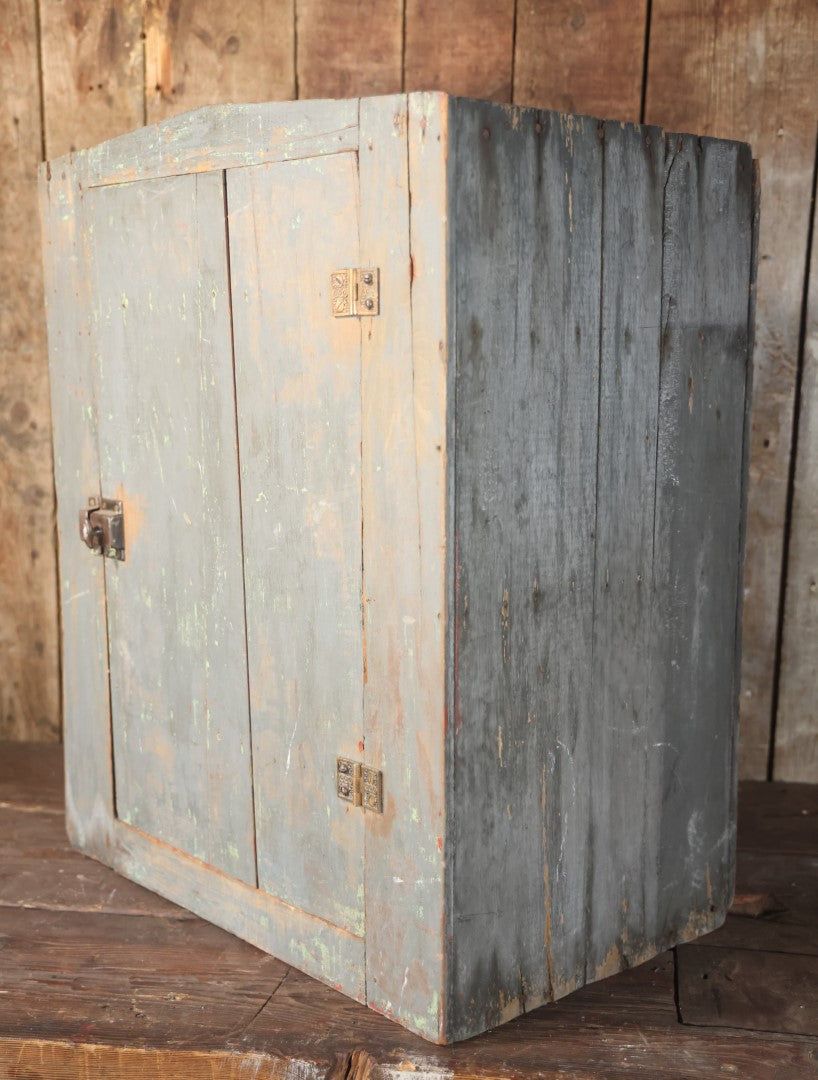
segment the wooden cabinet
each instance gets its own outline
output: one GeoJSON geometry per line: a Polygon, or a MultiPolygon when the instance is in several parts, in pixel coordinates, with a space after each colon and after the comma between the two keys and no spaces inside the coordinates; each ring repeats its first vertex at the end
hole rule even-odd
{"type": "Polygon", "coordinates": [[[756,187],[747,146],[427,93],[382,98],[204,108],[44,165],[41,175],[61,569],[67,811],[72,842],[86,852],[437,1042],[460,1040],[716,926],[730,904],[733,877],[736,726],[756,187]]]}

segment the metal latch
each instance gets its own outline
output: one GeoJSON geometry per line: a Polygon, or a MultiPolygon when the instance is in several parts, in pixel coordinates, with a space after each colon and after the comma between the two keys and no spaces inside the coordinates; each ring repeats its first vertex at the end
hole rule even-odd
{"type": "Polygon", "coordinates": [[[361,806],[364,810],[377,813],[383,813],[383,787],[382,772],[349,759],[339,757],[337,761],[336,776],[336,785],[338,797],[357,806],[361,806]]]}
{"type": "Polygon", "coordinates": [[[122,502],[118,500],[102,499],[92,495],[88,500],[88,506],[79,513],[79,527],[81,539],[93,552],[122,561],[125,557],[124,523],[122,502]]]}
{"type": "Polygon", "coordinates": [[[330,277],[331,308],[333,316],[339,317],[369,315],[378,316],[380,303],[379,292],[379,268],[346,268],[332,271],[330,277]]]}

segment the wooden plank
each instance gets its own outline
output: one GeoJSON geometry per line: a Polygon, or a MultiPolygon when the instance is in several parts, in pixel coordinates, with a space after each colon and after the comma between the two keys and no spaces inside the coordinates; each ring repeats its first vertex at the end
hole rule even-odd
{"type": "Polygon", "coordinates": [[[586,856],[591,775],[586,766],[591,740],[592,608],[598,402],[602,148],[596,124],[583,119],[459,101],[457,108],[455,211],[457,355],[455,496],[455,715],[452,832],[454,946],[450,1037],[463,1037],[564,994],[585,981],[585,890],[591,867],[586,856]]]}
{"type": "Polygon", "coordinates": [[[446,142],[449,103],[447,96],[418,94],[361,102],[360,225],[362,265],[381,267],[381,311],[376,319],[362,321],[363,575],[366,649],[364,695],[365,760],[383,770],[385,791],[384,815],[366,814],[366,898],[367,992],[369,1004],[436,1041],[443,1035],[444,801],[444,687],[447,343],[446,306],[446,142]]]}
{"type": "Polygon", "coordinates": [[[738,849],[746,851],[764,851],[818,855],[818,786],[805,784],[783,783],[745,782],[741,787],[738,810],[738,849]]]}
{"type": "Polygon", "coordinates": [[[818,928],[815,917],[816,897],[818,893],[818,855],[801,855],[789,853],[743,851],[739,854],[736,885],[736,899],[725,923],[714,932],[699,940],[707,946],[805,954],[818,956],[818,928]],[[757,916],[741,913],[741,897],[756,898],[762,907],[762,912],[757,916]]]}
{"type": "Polygon", "coordinates": [[[195,917],[183,909],[128,881],[97,861],[70,849],[66,835],[63,815],[26,808],[7,808],[0,805],[0,906],[59,911],[67,910],[189,919],[195,917]]]}
{"type": "Polygon", "coordinates": [[[0,932],[3,936],[3,964],[0,979],[3,1035],[47,1038],[77,1038],[83,1041],[127,1042],[178,1048],[219,1045],[253,1016],[275,991],[288,970],[286,965],[200,919],[179,920],[144,916],[27,910],[0,907],[0,932]]]}
{"type": "Polygon", "coordinates": [[[606,122],[603,128],[601,317],[594,580],[593,672],[595,709],[584,721],[594,726],[586,764],[592,778],[588,787],[591,822],[588,840],[586,971],[599,974],[639,960],[652,949],[658,885],[654,870],[658,856],[659,834],[655,803],[662,781],[661,715],[651,707],[650,682],[652,580],[654,552],[654,500],[659,397],[664,163],[664,144],[660,130],[606,122]]]}
{"type": "MultiPolygon", "coordinates": [[[[743,1031],[702,1029],[678,1024],[673,999],[673,966],[671,957],[579,992],[570,999],[457,1047],[434,1047],[292,970],[280,984],[271,979],[271,1000],[249,1020],[246,1008],[234,1031],[225,1036],[220,1004],[226,991],[238,990],[243,1008],[261,981],[248,969],[236,979],[220,965],[217,978],[190,979],[192,949],[183,952],[165,938],[175,969],[165,960],[149,986],[141,970],[135,973],[134,1009],[119,988],[107,1010],[100,1011],[113,980],[105,968],[98,992],[86,973],[66,1008],[47,1020],[51,1036],[0,1037],[0,1066],[32,1062],[50,1078],[75,1077],[84,1066],[92,1076],[163,1078],[271,1076],[327,1077],[346,1076],[358,1080],[399,1080],[409,1071],[426,1080],[507,1076],[538,1076],[545,1080],[643,1077],[672,1076],[687,1079],[724,1077],[726,1063],[735,1066],[735,1075],[794,1080],[814,1073],[814,1040],[743,1031]],[[177,1012],[177,1027],[164,1039],[144,1039],[143,1031],[158,1022],[155,1001],[164,990],[168,996],[170,1016],[177,1012]],[[202,1023],[178,1023],[185,1012],[173,999],[180,984],[215,1030],[209,1032],[202,1023]],[[98,1021],[113,1005],[116,1010],[109,1031],[98,1021]]],[[[21,1011],[35,1003],[36,988],[22,988],[15,1006],[21,1011]]],[[[75,957],[88,955],[75,943],[75,957]]],[[[144,941],[144,955],[151,956],[150,942],[144,941]]],[[[70,953],[59,947],[57,957],[70,953]]]]}
{"type": "Polygon", "coordinates": [[[404,89],[408,91],[442,90],[450,94],[506,102],[512,99],[515,5],[514,0],[477,0],[451,0],[445,5],[430,0],[407,0],[405,18],[404,71],[404,89]]]}
{"type": "Polygon", "coordinates": [[[639,121],[646,22],[648,6],[645,2],[630,3],[625,0],[559,0],[555,3],[541,4],[528,0],[517,4],[517,17],[513,100],[518,103],[631,121],[639,121]]]}
{"type": "Polygon", "coordinates": [[[361,325],[356,318],[332,318],[330,302],[330,273],[337,268],[359,266],[358,181],[355,155],[346,154],[235,171],[227,174],[242,490],[242,503],[259,885],[280,899],[359,935],[364,929],[364,814],[336,796],[336,757],[361,758],[363,682],[361,530],[361,325]]]}
{"type": "Polygon", "coordinates": [[[816,687],[818,663],[818,231],[815,221],[818,210],[813,207],[813,241],[808,294],[806,301],[803,362],[800,395],[800,410],[788,557],[779,696],[776,720],[773,771],[777,780],[818,782],[818,713],[816,687]]]}
{"type": "Polygon", "coordinates": [[[659,818],[658,883],[655,939],[668,943],[711,929],[723,920],[733,895],[738,687],[735,639],[740,598],[743,455],[753,212],[753,162],[747,145],[667,134],[665,171],[661,373],[656,477],[655,556],[653,573],[651,707],[661,719],[655,742],[660,744],[662,782],[649,803],[659,818]]]}
{"type": "Polygon", "coordinates": [[[40,207],[43,226],[46,306],[48,326],[55,480],[60,496],[57,507],[62,645],[63,738],[65,750],[67,830],[74,844],[95,855],[106,849],[114,814],[112,780],[105,583],[102,560],[92,555],[77,538],[78,511],[101,486],[97,440],[97,375],[92,323],[93,291],[86,214],[78,186],[84,176],[80,169],[75,175],[65,162],[52,169],[47,163],[40,168],[40,207]]]}
{"type": "Polygon", "coordinates": [[[257,888],[215,871],[204,864],[117,821],[113,845],[105,854],[105,862],[130,879],[142,884],[285,962],[304,970],[358,1001],[365,1001],[365,944],[362,938],[281,901],[257,888]]]}
{"type": "Polygon", "coordinates": [[[77,0],[62,0],[57,3],[39,0],[46,155],[52,158],[89,146],[144,124],[144,64],[142,30],[142,3],[138,0],[108,0],[90,5],[77,0]]]}
{"type": "MultiPolygon", "coordinates": [[[[400,1079],[409,1071],[425,1078],[535,1075],[552,1080],[568,1075],[593,1080],[602,1076],[712,1078],[729,1075],[797,1079],[815,1074],[816,1038],[678,1024],[674,999],[674,965],[671,953],[596,984],[481,1037],[452,1047],[435,1047],[341,995],[200,921],[0,909],[4,961],[0,971],[0,1078],[18,1076],[24,1070],[56,1080],[82,1075],[166,1079],[256,1076],[338,1076],[400,1079]]],[[[796,797],[817,789],[777,784],[748,786],[748,803],[762,804],[764,817],[774,829],[778,805],[808,806],[796,797]]],[[[777,893],[784,889],[794,866],[786,855],[767,866],[762,879],[777,893]]],[[[39,772],[32,746],[26,771],[46,802],[56,790],[47,768],[39,772]]],[[[798,820],[786,811],[777,830],[783,848],[798,820]]],[[[98,901],[104,906],[108,885],[99,879],[98,901]]],[[[815,929],[815,904],[803,909],[815,929]]],[[[3,832],[4,841],[14,848],[14,836],[3,832]]]]}
{"type": "Polygon", "coordinates": [[[42,156],[36,0],[14,0],[3,12],[3,59],[0,65],[0,95],[4,104],[0,118],[0,225],[3,237],[0,257],[0,495],[4,519],[0,545],[0,738],[53,740],[59,738],[60,720],[58,613],[52,464],[50,458],[49,397],[43,305],[43,283],[37,224],[36,167],[42,156]]]}
{"type": "Polygon", "coordinates": [[[701,1025],[818,1036],[818,957],[750,950],[681,946],[677,952],[680,1015],[683,1023],[701,1025]]]}
{"type": "Polygon", "coordinates": [[[294,61],[294,0],[244,0],[238,7],[214,0],[149,0],[145,6],[145,59],[146,121],[152,123],[186,109],[223,102],[262,101],[289,99],[296,96],[294,61]]]}
{"type": "Polygon", "coordinates": [[[65,806],[63,767],[63,748],[60,744],[23,742],[0,742],[0,806],[24,809],[32,809],[55,814],[63,814],[65,806]]]}
{"type": "Polygon", "coordinates": [[[116,804],[121,819],[247,882],[256,882],[239,499],[223,179],[220,174],[153,180],[125,187],[96,189],[88,195],[93,241],[93,303],[99,363],[98,423],[102,494],[123,501],[127,560],[105,559],[116,804]]]}
{"type": "Polygon", "coordinates": [[[296,97],[304,99],[324,97],[337,98],[394,93],[401,90],[401,62],[403,42],[403,0],[385,0],[377,4],[355,0],[340,6],[332,0],[298,0],[296,7],[296,97]]]}
{"type": "Polygon", "coordinates": [[[189,172],[218,171],[268,162],[332,154],[357,149],[357,100],[335,102],[269,103],[258,105],[229,105],[199,109],[117,138],[92,149],[87,155],[89,183],[94,186],[156,178],[189,172]]]}
{"type": "Polygon", "coordinates": [[[646,92],[646,119],[670,128],[749,140],[760,163],[763,204],[760,233],[746,566],[741,715],[740,775],[764,780],[767,773],[774,668],[799,331],[816,136],[815,117],[818,110],[818,9],[795,0],[752,0],[727,8],[713,0],[655,0],[652,6],[649,71],[646,92]]]}

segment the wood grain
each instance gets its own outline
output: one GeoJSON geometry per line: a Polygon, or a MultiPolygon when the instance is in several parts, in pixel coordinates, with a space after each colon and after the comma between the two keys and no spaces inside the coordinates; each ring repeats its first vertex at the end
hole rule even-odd
{"type": "Polygon", "coordinates": [[[407,0],[405,17],[404,68],[404,90],[409,91],[441,90],[450,94],[506,102],[512,99],[513,46],[515,11],[514,0],[452,0],[444,5],[431,0],[407,0]]]}
{"type": "Polygon", "coordinates": [[[187,109],[224,102],[266,101],[288,99],[295,97],[294,44],[294,0],[243,0],[238,4],[227,4],[214,0],[146,0],[144,22],[145,44],[145,110],[147,123],[152,123],[187,109]]]}
{"type": "Polygon", "coordinates": [[[191,172],[218,171],[276,161],[312,157],[357,149],[357,100],[332,102],[305,102],[295,107],[286,103],[272,102],[256,106],[228,105],[199,109],[109,141],[94,148],[87,155],[88,182],[93,186],[157,178],[191,172]]]}
{"type": "Polygon", "coordinates": [[[45,812],[62,815],[65,809],[64,762],[62,745],[52,743],[35,745],[29,742],[16,742],[4,741],[0,747],[0,805],[9,807],[35,809],[45,812]]]}
{"type": "Polygon", "coordinates": [[[90,4],[77,0],[39,0],[46,154],[50,159],[97,143],[144,124],[144,48],[142,34],[142,0],[111,0],[90,4]]]}
{"type": "MultiPolygon", "coordinates": [[[[124,878],[108,867],[71,849],[66,833],[62,813],[44,812],[25,804],[18,807],[0,805],[0,906],[12,906],[50,911],[76,911],[147,915],[187,919],[195,918],[190,913],[124,878]]],[[[29,799],[37,793],[31,789],[29,799]]]]}
{"type": "MultiPolygon", "coordinates": [[[[99,390],[97,404],[101,494],[124,502],[126,560],[105,559],[116,808],[119,818],[221,870],[256,884],[240,513],[223,176],[215,173],[145,181],[141,184],[96,189],[87,193],[99,390]]],[[[74,537],[70,542],[92,561],[96,558],[74,537]]]]}
{"type": "Polygon", "coordinates": [[[57,519],[61,613],[63,734],[65,757],[65,800],[68,834],[78,847],[95,854],[106,850],[114,815],[105,586],[103,561],[91,555],[78,538],[78,512],[92,494],[99,494],[100,480],[97,421],[97,375],[93,334],[93,286],[86,217],[79,185],[85,178],[84,171],[65,162],[53,168],[45,163],[39,173],[52,412],[55,480],[58,492],[57,519]]]}
{"type": "Polygon", "coordinates": [[[330,303],[330,274],[334,269],[359,266],[358,179],[355,155],[345,154],[232,171],[227,175],[240,455],[259,885],[280,899],[361,936],[364,929],[364,814],[336,796],[336,757],[361,760],[363,684],[361,532],[361,325],[357,318],[333,318],[330,303]]]}
{"type": "Polygon", "coordinates": [[[311,914],[298,909],[238,879],[216,871],[208,865],[117,821],[112,842],[102,860],[130,879],[149,887],[165,897],[285,962],[303,969],[357,1001],[365,1001],[365,945],[363,939],[311,914]]]}
{"type": "Polygon", "coordinates": [[[647,805],[659,805],[657,939],[670,944],[682,926],[701,933],[724,920],[733,893],[738,689],[736,637],[741,597],[741,548],[744,424],[748,369],[748,330],[754,202],[752,157],[747,145],[668,134],[665,165],[662,285],[662,343],[655,507],[652,633],[655,644],[652,661],[651,707],[661,719],[656,734],[664,779],[647,805]]]}
{"type": "Polygon", "coordinates": [[[643,0],[634,3],[627,0],[562,0],[542,4],[534,0],[518,0],[513,98],[518,103],[621,120],[639,121],[647,7],[643,0]]]}
{"type": "Polygon", "coordinates": [[[651,803],[659,786],[664,751],[657,747],[659,719],[651,701],[652,605],[658,600],[650,586],[654,565],[654,493],[656,486],[656,442],[659,423],[660,333],[665,147],[660,130],[608,122],[603,130],[601,314],[594,576],[594,716],[587,766],[591,773],[587,934],[588,970],[599,971],[612,962],[611,944],[625,958],[654,938],[658,883],[653,869],[659,856],[658,816],[651,803]]]}
{"type": "Polygon", "coordinates": [[[394,93],[400,91],[402,79],[401,62],[403,43],[403,0],[383,0],[376,4],[361,0],[348,0],[344,4],[334,0],[298,0],[295,11],[297,97],[302,98],[340,98],[394,93]]]}
{"type": "Polygon", "coordinates": [[[747,145],[669,137],[666,152],[659,131],[457,101],[455,206],[457,359],[455,501],[454,773],[449,823],[453,897],[452,1031],[460,1038],[477,1030],[477,1013],[496,1023],[704,931],[723,920],[732,895],[739,588],[755,174],[747,145]]]}
{"type": "Polygon", "coordinates": [[[388,1015],[393,1012],[433,1041],[443,1037],[443,961],[445,793],[444,788],[444,705],[446,446],[446,239],[447,187],[444,179],[449,98],[432,93],[360,102],[361,264],[381,267],[381,312],[377,319],[362,320],[363,486],[363,553],[366,679],[364,684],[365,760],[384,771],[385,813],[366,817],[366,898],[367,992],[369,1003],[388,1015]]]}
{"type": "Polygon", "coordinates": [[[0,96],[4,104],[0,118],[0,230],[3,236],[0,264],[0,492],[4,521],[0,539],[0,738],[53,740],[60,737],[57,575],[54,535],[54,502],[43,298],[43,281],[38,239],[36,169],[42,153],[36,0],[14,0],[4,9],[0,96]]]}
{"type": "MultiPolygon", "coordinates": [[[[104,914],[109,884],[101,877],[87,891],[88,907],[98,904],[100,911],[27,911],[16,906],[0,909],[4,961],[0,971],[0,1077],[7,1080],[29,1074],[64,1080],[80,1075],[147,1080],[209,1080],[213,1077],[347,1077],[356,1080],[397,1080],[409,1071],[427,1080],[455,1077],[539,1076],[549,1080],[672,1076],[689,1079],[724,1077],[728,1063],[737,1075],[769,1080],[800,1080],[815,1073],[816,1038],[677,1023],[672,953],[586,988],[564,1000],[455,1047],[434,1047],[341,995],[194,918],[184,921],[160,916],[104,914]]],[[[743,789],[743,803],[764,827],[769,841],[786,850],[794,845],[790,836],[814,802],[815,787],[755,784],[743,789]]],[[[29,789],[16,792],[12,778],[0,775],[0,802],[19,797],[21,805],[52,804],[59,791],[53,772],[54,756],[33,745],[13,749],[20,776],[28,777],[29,789]]],[[[739,879],[764,881],[777,894],[786,890],[792,863],[782,860],[769,864],[761,879],[744,873],[740,851],[739,879]]],[[[40,881],[65,865],[47,849],[37,863],[40,881]]],[[[754,989],[756,966],[752,960],[741,969],[748,979],[729,988],[733,994],[754,989]]],[[[49,841],[41,821],[29,839],[49,841]]],[[[4,834],[4,853],[14,851],[15,835],[4,834]]],[[[815,903],[802,910],[815,930],[815,903]]],[[[760,920],[738,920],[761,933],[760,920]]],[[[28,813],[58,823],[58,814],[28,813]]],[[[7,744],[0,746],[0,770],[6,759],[7,744]]],[[[76,864],[94,865],[74,853],[76,864]]],[[[743,948],[756,948],[747,937],[743,948]]]]}
{"type": "Polygon", "coordinates": [[[794,0],[747,0],[726,7],[715,0],[655,0],[652,6],[651,42],[646,97],[647,120],[674,129],[748,140],[761,164],[762,209],[759,257],[746,566],[741,716],[741,776],[766,778],[770,737],[774,669],[801,304],[802,300],[818,107],[818,8],[794,0]]]}
{"type": "Polygon", "coordinates": [[[450,848],[452,858],[454,941],[451,1035],[461,1038],[563,994],[585,981],[584,923],[591,774],[586,765],[590,745],[593,565],[598,399],[602,174],[602,145],[595,122],[461,101],[456,104],[456,317],[455,603],[455,726],[450,848]]]}
{"type": "Polygon", "coordinates": [[[776,779],[818,783],[818,696],[815,685],[818,666],[818,232],[814,219],[812,256],[806,302],[800,406],[790,537],[788,555],[779,697],[775,731],[774,774],[776,779]]]}
{"type": "Polygon", "coordinates": [[[818,957],[752,950],[682,946],[678,951],[678,986],[680,1015],[684,1023],[691,1024],[818,1036],[818,957]]]}

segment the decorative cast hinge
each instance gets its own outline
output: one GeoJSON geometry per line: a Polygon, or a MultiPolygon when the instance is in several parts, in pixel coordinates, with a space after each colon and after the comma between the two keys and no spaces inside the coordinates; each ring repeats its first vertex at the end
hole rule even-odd
{"type": "Polygon", "coordinates": [[[118,500],[102,499],[92,495],[88,500],[88,506],[79,512],[79,526],[80,536],[84,543],[95,553],[122,561],[125,559],[124,519],[122,502],[118,500]]]}
{"type": "Polygon", "coordinates": [[[361,806],[366,812],[383,813],[383,779],[380,771],[349,759],[338,757],[336,769],[336,788],[338,797],[357,806],[361,806]]]}
{"type": "Polygon", "coordinates": [[[334,317],[359,316],[375,316],[379,314],[380,305],[379,290],[379,268],[349,268],[331,271],[330,279],[331,309],[334,317]]]}

